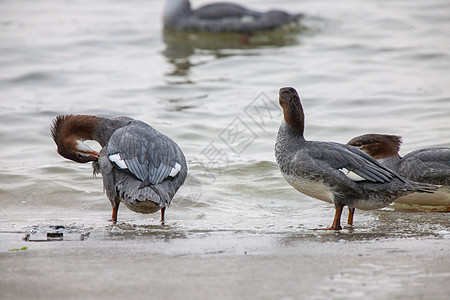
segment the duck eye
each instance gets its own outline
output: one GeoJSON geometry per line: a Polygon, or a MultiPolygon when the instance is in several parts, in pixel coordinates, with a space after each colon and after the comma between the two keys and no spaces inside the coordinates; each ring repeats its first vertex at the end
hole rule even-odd
{"type": "Polygon", "coordinates": [[[77,153],[77,158],[81,158],[83,156],[79,153],[77,153]]]}

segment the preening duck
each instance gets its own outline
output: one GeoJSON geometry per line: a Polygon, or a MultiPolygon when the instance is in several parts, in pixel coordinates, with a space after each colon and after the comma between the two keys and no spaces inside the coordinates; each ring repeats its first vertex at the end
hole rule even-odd
{"type": "Polygon", "coordinates": [[[119,117],[111,119],[88,115],[59,115],[53,121],[51,128],[51,134],[57,146],[57,151],[61,156],[79,163],[93,162],[94,172],[102,174],[104,188],[112,206],[112,221],[116,224],[118,210],[120,202],[124,203],[130,210],[140,213],[148,214],[161,210],[161,222],[164,222],[164,214],[176,192],[184,182],[187,175],[187,164],[183,153],[179,146],[170,138],[156,130],[146,123],[127,117],[119,117]],[[87,140],[96,140],[102,148],[98,153],[83,142],[87,140]]]}

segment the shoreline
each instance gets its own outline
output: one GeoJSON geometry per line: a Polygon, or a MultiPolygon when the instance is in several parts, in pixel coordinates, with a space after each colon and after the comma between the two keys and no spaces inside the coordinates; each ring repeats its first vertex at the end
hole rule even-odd
{"type": "Polygon", "coordinates": [[[38,242],[26,242],[21,239],[24,235],[16,233],[0,233],[0,286],[4,299],[97,299],[101,298],[118,299],[129,297],[136,299],[259,299],[321,299],[325,298],[342,299],[446,299],[450,291],[450,232],[442,232],[440,236],[409,237],[327,232],[318,234],[307,233],[277,234],[266,234],[243,232],[188,232],[184,235],[174,233],[163,235],[159,230],[150,230],[145,234],[94,232],[86,241],[38,242]],[[27,246],[27,250],[7,251],[18,246],[27,246]]]}

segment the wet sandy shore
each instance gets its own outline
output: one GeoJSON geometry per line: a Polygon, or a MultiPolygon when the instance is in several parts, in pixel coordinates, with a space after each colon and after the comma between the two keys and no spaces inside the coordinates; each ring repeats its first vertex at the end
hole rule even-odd
{"type": "Polygon", "coordinates": [[[124,225],[93,231],[86,241],[24,242],[22,233],[0,233],[0,288],[3,299],[127,299],[227,299],[447,299],[450,292],[450,233],[444,230],[430,235],[398,235],[390,233],[363,232],[344,230],[340,233],[306,230],[298,232],[275,232],[264,234],[248,231],[184,231],[165,226],[151,226],[131,230],[124,225]],[[29,249],[13,251],[24,246],[29,249]]]}

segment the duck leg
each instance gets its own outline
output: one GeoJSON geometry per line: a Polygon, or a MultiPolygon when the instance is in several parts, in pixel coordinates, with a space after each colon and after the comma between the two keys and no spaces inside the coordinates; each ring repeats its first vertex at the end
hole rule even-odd
{"type": "Polygon", "coordinates": [[[165,211],[166,207],[162,207],[161,212],[161,224],[164,225],[165,221],[165,211]]]}
{"type": "Polygon", "coordinates": [[[112,216],[110,220],[109,221],[113,222],[114,226],[117,222],[117,218],[118,212],[120,201],[114,201],[116,202],[112,203],[112,216]]]}
{"type": "Polygon", "coordinates": [[[342,228],[340,225],[340,221],[344,205],[340,204],[336,204],[335,209],[335,215],[334,220],[331,227],[328,228],[328,230],[341,230],[342,228]]]}
{"type": "Polygon", "coordinates": [[[355,211],[355,208],[350,208],[349,206],[348,222],[347,220],[348,225],[353,225],[353,219],[355,211]]]}
{"type": "Polygon", "coordinates": [[[250,34],[243,34],[245,35],[241,36],[241,44],[246,45],[248,45],[250,40],[251,36],[250,34]]]}
{"type": "Polygon", "coordinates": [[[340,221],[344,205],[340,204],[335,204],[335,215],[334,220],[332,226],[327,228],[313,229],[314,230],[341,230],[342,228],[340,225],[340,221]]]}

